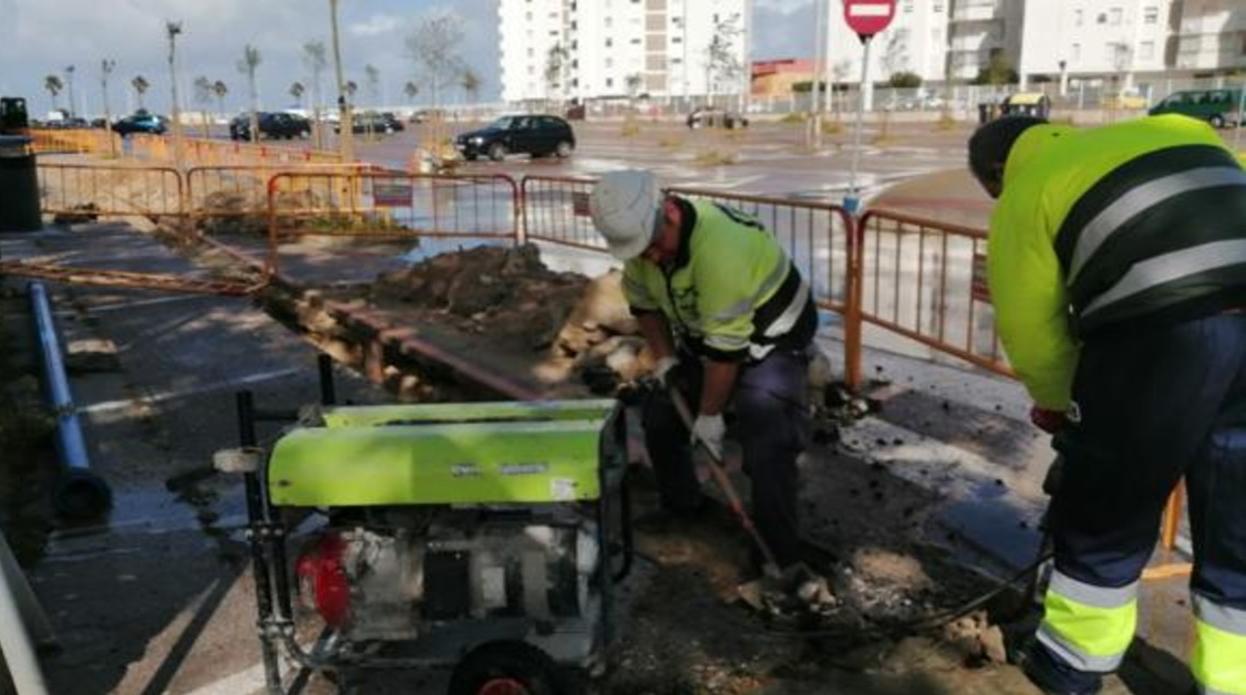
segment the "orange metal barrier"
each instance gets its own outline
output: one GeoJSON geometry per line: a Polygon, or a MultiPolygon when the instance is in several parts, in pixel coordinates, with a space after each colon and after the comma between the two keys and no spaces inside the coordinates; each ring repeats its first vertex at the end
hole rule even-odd
{"type": "Polygon", "coordinates": [[[603,238],[595,230],[589,217],[588,196],[596,179],[580,177],[527,176],[522,179],[521,187],[522,201],[522,235],[524,240],[537,240],[577,248],[605,252],[606,246],[603,238]]]}
{"type": "Polygon", "coordinates": [[[344,164],[320,164],[313,163],[299,165],[296,172],[287,165],[279,164],[198,166],[186,170],[186,213],[195,228],[202,227],[205,220],[256,217],[266,233],[267,227],[268,183],[273,176],[280,173],[294,174],[307,171],[343,174],[360,171],[386,171],[379,167],[367,163],[344,164]]]}
{"type": "MultiPolygon", "coordinates": [[[[306,242],[306,237],[334,237],[356,241],[355,252],[393,257],[395,248],[365,248],[370,242],[408,242],[440,238],[475,239],[512,244],[518,241],[519,187],[511,177],[501,174],[477,176],[439,175],[373,171],[350,173],[286,172],[275,174],[268,183],[269,243],[267,265],[270,273],[279,273],[279,266],[301,270],[293,274],[325,279],[316,272],[328,272],[328,268],[313,268],[307,257],[315,252],[306,242]],[[279,246],[287,256],[309,251],[291,264],[278,260],[279,246]]],[[[374,267],[361,266],[353,271],[367,274],[369,278],[386,265],[383,261],[374,267]]]]}
{"type": "Polygon", "coordinates": [[[183,179],[175,169],[164,167],[141,167],[121,165],[92,165],[41,163],[37,165],[42,212],[56,215],[140,215],[150,217],[173,216],[183,214],[183,179]]]}
{"type": "MultiPolygon", "coordinates": [[[[183,138],[183,164],[194,166],[262,165],[273,167],[291,167],[307,164],[342,164],[341,157],[339,153],[277,144],[264,144],[218,139],[207,139],[187,136],[183,138]]],[[[172,137],[165,135],[135,134],[129,136],[128,155],[147,160],[170,161],[174,160],[174,143],[172,137]]]]}
{"type": "Polygon", "coordinates": [[[936,350],[961,359],[989,371],[1009,377],[1014,376],[1000,349],[986,277],[986,231],[880,210],[871,210],[858,220],[856,248],[859,254],[860,318],[865,323],[874,324],[936,350]]]}
{"type": "Polygon", "coordinates": [[[115,134],[102,128],[97,129],[33,129],[29,131],[34,152],[38,154],[79,154],[121,152],[120,140],[115,134]]]}

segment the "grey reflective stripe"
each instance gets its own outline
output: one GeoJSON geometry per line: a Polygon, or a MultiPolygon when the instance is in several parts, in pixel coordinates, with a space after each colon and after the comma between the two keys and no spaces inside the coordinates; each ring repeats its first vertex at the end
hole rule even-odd
{"type": "Polygon", "coordinates": [[[724,351],[734,351],[743,349],[749,346],[749,340],[746,338],[739,338],[732,336],[707,335],[704,340],[705,345],[714,349],[724,351]]]}
{"type": "Polygon", "coordinates": [[[776,346],[772,344],[765,345],[751,344],[749,347],[749,354],[751,359],[756,360],[763,360],[776,346]]]}
{"type": "Polygon", "coordinates": [[[1083,318],[1116,302],[1161,284],[1202,272],[1246,262],[1246,240],[1236,239],[1209,243],[1165,254],[1137,263],[1118,280],[1116,284],[1101,294],[1082,311],[1083,318]]]}
{"type": "Polygon", "coordinates": [[[1099,587],[1074,579],[1057,570],[1052,573],[1049,585],[1049,591],[1082,604],[1098,608],[1111,609],[1127,605],[1136,600],[1139,585],[1137,581],[1124,587],[1114,588],[1099,587]]]}
{"type": "Polygon", "coordinates": [[[809,285],[802,277],[801,285],[787,307],[764,331],[763,335],[768,338],[778,337],[790,331],[800,317],[809,299],[809,285]]]}
{"type": "Polygon", "coordinates": [[[1202,684],[1197,684],[1197,692],[1200,695],[1236,695],[1230,692],[1208,687],[1202,684]]]}
{"type": "Polygon", "coordinates": [[[1086,263],[1117,228],[1138,214],[1159,204],[1172,197],[1191,191],[1220,186],[1237,185],[1246,186],[1246,172],[1237,167],[1206,167],[1184,171],[1163,177],[1134,188],[1104,209],[1083,228],[1078,236],[1068,275],[1067,284],[1071,286],[1086,263]]]}
{"type": "Polygon", "coordinates": [[[1194,612],[1198,620],[1222,631],[1246,637],[1246,610],[1236,609],[1220,605],[1201,595],[1196,593],[1192,595],[1194,612]]]}
{"type": "Polygon", "coordinates": [[[1123,660],[1125,652],[1110,656],[1096,656],[1084,654],[1068,642],[1044,621],[1040,626],[1036,636],[1038,640],[1069,666],[1079,671],[1094,673],[1108,673],[1117,669],[1123,660]]]}
{"type": "Polygon", "coordinates": [[[712,320],[718,322],[727,322],[752,312],[761,302],[763,298],[768,296],[778,289],[786,278],[789,270],[792,266],[785,253],[781,251],[779,261],[776,266],[754,294],[724,309],[714,316],[712,320]]]}

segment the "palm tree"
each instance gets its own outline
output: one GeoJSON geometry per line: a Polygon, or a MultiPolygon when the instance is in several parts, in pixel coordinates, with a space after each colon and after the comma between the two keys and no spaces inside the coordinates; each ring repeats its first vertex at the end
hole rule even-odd
{"type": "Polygon", "coordinates": [[[150,88],[150,84],[141,74],[132,78],[131,85],[135,91],[139,105],[139,110],[144,110],[144,93],[150,88]]]}
{"type": "Polygon", "coordinates": [[[255,75],[257,69],[261,62],[261,55],[259,49],[248,43],[244,48],[244,55],[238,62],[237,67],[240,72],[247,75],[249,87],[251,105],[250,128],[251,138],[253,142],[259,141],[258,110],[258,98],[255,75]]]}
{"type": "Polygon", "coordinates": [[[295,101],[298,107],[302,108],[302,98],[305,92],[305,87],[301,82],[295,81],[290,87],[288,91],[295,101]]]}
{"type": "MultiPolygon", "coordinates": [[[[194,79],[193,85],[196,103],[210,106],[213,95],[213,83],[205,76],[200,76],[194,79]]],[[[201,113],[201,120],[203,135],[204,139],[210,137],[208,113],[206,109],[201,113]]]]}
{"type": "Polygon", "coordinates": [[[58,99],[59,92],[64,88],[64,84],[59,76],[50,74],[45,77],[44,87],[50,94],[52,98],[54,111],[59,108],[58,99]]]}
{"type": "Polygon", "coordinates": [[[418,86],[412,81],[405,82],[403,89],[404,94],[408,99],[409,101],[413,101],[419,92],[418,86]]]}
{"type": "Polygon", "coordinates": [[[228,93],[228,87],[223,81],[217,80],[212,85],[212,91],[218,101],[218,112],[223,116],[225,115],[224,100],[225,97],[228,93]]]}

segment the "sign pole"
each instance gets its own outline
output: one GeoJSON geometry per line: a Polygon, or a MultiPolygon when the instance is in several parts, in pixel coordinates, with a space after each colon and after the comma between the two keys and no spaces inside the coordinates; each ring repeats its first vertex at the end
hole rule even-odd
{"type": "Polygon", "coordinates": [[[856,215],[860,204],[860,192],[857,178],[860,164],[862,146],[863,116],[865,105],[865,91],[868,86],[870,45],[874,36],[886,29],[895,17],[895,0],[844,0],[844,21],[859,37],[863,46],[863,56],[858,95],[857,111],[849,183],[849,190],[843,201],[843,207],[849,214],[856,215]]]}
{"type": "Polygon", "coordinates": [[[857,181],[862,145],[863,119],[866,83],[868,78],[868,65],[872,36],[862,36],[863,52],[861,79],[859,84],[857,110],[854,131],[854,144],[851,162],[849,186],[849,191],[843,202],[843,206],[849,214],[855,215],[860,205],[860,195],[857,181]]]}

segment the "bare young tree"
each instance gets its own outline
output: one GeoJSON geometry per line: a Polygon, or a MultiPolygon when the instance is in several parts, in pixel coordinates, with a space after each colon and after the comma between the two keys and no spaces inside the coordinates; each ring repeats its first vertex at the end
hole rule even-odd
{"type": "Polygon", "coordinates": [[[131,81],[131,85],[136,94],[139,110],[145,110],[144,99],[145,92],[150,88],[150,83],[141,75],[136,75],[131,81]]]}
{"type": "Polygon", "coordinates": [[[201,128],[204,139],[210,137],[208,112],[213,98],[213,84],[208,77],[202,75],[195,78],[193,82],[194,96],[194,101],[205,108],[201,113],[201,128]]]}
{"type": "Polygon", "coordinates": [[[315,40],[304,43],[303,48],[303,62],[311,72],[311,102],[313,133],[314,141],[319,149],[323,147],[321,124],[321,110],[323,102],[322,75],[328,64],[326,47],[323,41],[315,40]]]}
{"type": "Polygon", "coordinates": [[[461,63],[459,52],[464,37],[463,20],[459,13],[446,9],[434,9],[424,15],[414,31],[405,41],[407,53],[423,73],[431,91],[431,101],[434,108],[438,107],[440,89],[453,83],[458,74],[461,63]]]}
{"type": "Polygon", "coordinates": [[[481,84],[481,79],[472,67],[465,67],[460,78],[460,85],[464,91],[465,98],[470,103],[474,104],[477,100],[478,94],[481,84]]]}
{"type": "Polygon", "coordinates": [[[297,107],[302,108],[302,98],[305,92],[305,87],[300,81],[296,81],[291,84],[288,92],[295,101],[297,107]]]}
{"type": "Polygon", "coordinates": [[[250,134],[252,142],[257,142],[260,135],[258,121],[258,95],[256,83],[256,71],[262,60],[259,48],[247,43],[244,48],[243,57],[237,62],[237,69],[248,77],[250,104],[250,134]]]}
{"type": "Polygon", "coordinates": [[[53,110],[59,109],[58,95],[64,89],[64,84],[60,77],[56,75],[50,74],[45,77],[44,87],[51,95],[53,106],[53,110]]]}
{"type": "Polygon", "coordinates": [[[719,85],[726,83],[730,84],[737,80],[742,73],[743,69],[736,46],[741,33],[740,23],[741,19],[737,12],[719,19],[714,25],[712,38],[705,50],[707,104],[710,97],[718,91],[719,85]]]}
{"type": "Polygon", "coordinates": [[[418,86],[412,81],[407,81],[403,88],[403,92],[409,101],[413,101],[419,92],[418,86]]]}

